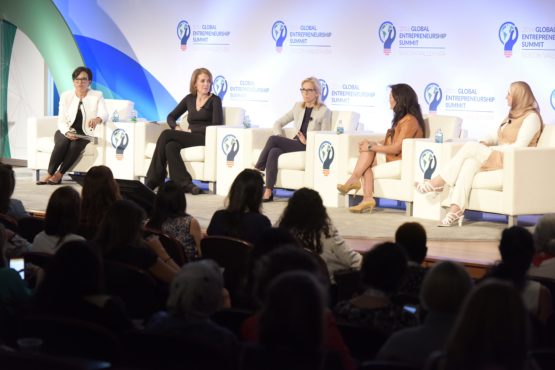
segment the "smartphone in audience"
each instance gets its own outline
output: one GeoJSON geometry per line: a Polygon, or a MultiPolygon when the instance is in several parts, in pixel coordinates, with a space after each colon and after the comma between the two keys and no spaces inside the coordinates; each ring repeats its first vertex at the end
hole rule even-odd
{"type": "Polygon", "coordinates": [[[9,260],[9,267],[15,270],[19,273],[21,278],[23,279],[25,278],[24,269],[24,259],[22,258],[13,258],[9,260]]]}

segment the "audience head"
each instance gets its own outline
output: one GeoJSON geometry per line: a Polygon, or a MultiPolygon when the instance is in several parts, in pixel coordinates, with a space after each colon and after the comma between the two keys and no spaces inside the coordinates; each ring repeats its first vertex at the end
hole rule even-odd
{"type": "Polygon", "coordinates": [[[6,266],[8,265],[4,250],[6,242],[6,233],[4,225],[0,223],[0,268],[8,267],[6,266]]]}
{"type": "Polygon", "coordinates": [[[322,199],[317,191],[307,188],[302,188],[294,192],[283,212],[279,221],[279,227],[290,230],[293,235],[295,235],[302,247],[306,248],[318,254],[322,254],[322,243],[321,239],[322,235],[327,237],[331,236],[330,229],[330,220],[324,205],[322,199]]]}
{"type": "Polygon", "coordinates": [[[173,181],[169,181],[160,186],[156,195],[152,212],[152,216],[150,219],[149,226],[160,229],[165,221],[169,219],[186,215],[186,198],[181,188],[173,181]]]}
{"type": "Polygon", "coordinates": [[[423,281],[420,292],[420,300],[422,305],[427,311],[448,314],[456,314],[459,310],[473,286],[473,280],[462,265],[449,261],[443,261],[433,266],[427,273],[423,281]]]}
{"type": "Polygon", "coordinates": [[[260,314],[259,325],[259,340],[262,345],[271,348],[288,348],[294,351],[303,353],[317,351],[322,349],[324,333],[324,314],[326,305],[325,294],[320,283],[312,274],[302,271],[290,271],[277,276],[270,284],[267,290],[267,295],[260,314]]]}
{"type": "Polygon", "coordinates": [[[0,213],[4,213],[8,212],[10,200],[15,188],[15,175],[11,165],[0,163],[0,213]]]}
{"type": "Polygon", "coordinates": [[[371,288],[379,290],[387,294],[391,294],[395,293],[407,270],[407,258],[403,249],[397,244],[390,242],[387,242],[376,245],[373,249],[364,254],[361,267],[361,280],[366,289],[371,288]]]}
{"type": "Polygon", "coordinates": [[[406,222],[397,229],[395,235],[395,242],[405,249],[407,254],[408,260],[418,264],[422,264],[426,256],[427,250],[427,236],[424,228],[419,222],[406,222]]]}
{"type": "Polygon", "coordinates": [[[105,165],[91,167],[84,177],[84,182],[82,190],[82,203],[81,208],[82,224],[89,225],[97,226],[101,221],[108,208],[117,200],[121,198],[119,187],[113,176],[111,169],[105,165]]]}
{"type": "Polygon", "coordinates": [[[197,89],[196,85],[200,76],[202,75],[206,75],[207,76],[212,86],[213,78],[211,73],[208,69],[204,68],[198,68],[193,71],[190,82],[190,92],[191,94],[195,94],[197,93],[197,89]]]}
{"type": "Polygon", "coordinates": [[[394,128],[401,119],[408,114],[412,115],[416,118],[423,133],[425,133],[425,125],[417,95],[413,88],[407,84],[402,83],[398,84],[390,85],[391,91],[391,96],[395,103],[393,107],[394,116],[392,122],[392,128],[394,128]]]}
{"type": "Polygon", "coordinates": [[[514,226],[503,230],[499,246],[499,250],[502,258],[501,263],[493,267],[490,272],[490,276],[509,281],[513,283],[518,288],[523,288],[527,279],[527,272],[531,264],[534,253],[534,242],[532,234],[526,229],[518,226],[514,226]]]}
{"type": "Polygon", "coordinates": [[[55,190],[50,197],[47,207],[45,217],[45,224],[44,231],[49,235],[55,235],[61,237],[78,231],[81,205],[81,200],[78,192],[70,186],[64,186],[55,190]]]}
{"type": "Polygon", "coordinates": [[[108,210],[100,226],[96,239],[97,242],[103,250],[104,255],[113,249],[120,247],[137,246],[141,243],[143,227],[143,222],[145,219],[145,212],[134,202],[127,200],[116,200],[108,210]]]}
{"type": "Polygon", "coordinates": [[[239,173],[233,182],[229,191],[227,200],[228,204],[226,209],[231,212],[237,213],[254,212],[259,213],[262,202],[262,200],[264,181],[260,172],[252,169],[245,169],[239,173]]]}
{"type": "Polygon", "coordinates": [[[491,369],[495,368],[508,370],[525,368],[525,361],[529,343],[529,322],[528,314],[519,292],[509,283],[494,279],[490,279],[479,285],[471,292],[464,303],[446,346],[446,368],[453,369],[491,369]]]}
{"type": "Polygon", "coordinates": [[[314,107],[319,108],[322,103],[320,99],[321,97],[321,90],[322,92],[321,84],[318,78],[312,76],[304,79],[301,83],[301,88],[303,92],[303,100],[304,98],[303,107],[305,107],[306,100],[314,100],[314,107]]]}
{"type": "Polygon", "coordinates": [[[270,252],[259,259],[255,266],[255,285],[254,292],[255,300],[261,305],[264,301],[266,296],[267,288],[273,279],[283,273],[290,271],[304,271],[315,276],[322,286],[327,287],[327,276],[324,275],[320,266],[313,255],[303,249],[293,246],[283,246],[270,252]]]}
{"type": "Polygon", "coordinates": [[[93,295],[101,293],[102,289],[102,269],[101,260],[98,254],[84,241],[71,241],[62,245],[46,268],[43,282],[39,285],[36,295],[37,301],[41,306],[46,305],[58,306],[63,302],[73,301],[88,295],[93,295]]]}
{"type": "Polygon", "coordinates": [[[191,316],[207,318],[222,307],[223,303],[223,294],[224,286],[222,274],[219,266],[213,261],[207,259],[186,263],[176,276],[171,284],[169,297],[167,303],[168,309],[173,315],[180,316],[191,316]]]}
{"type": "Polygon", "coordinates": [[[550,214],[546,214],[541,217],[535,227],[534,232],[535,250],[540,253],[547,253],[555,256],[555,213],[550,214]]]}
{"type": "Polygon", "coordinates": [[[523,116],[531,111],[535,111],[539,114],[539,106],[530,86],[525,81],[518,81],[511,83],[507,97],[507,100],[510,107],[509,118],[515,119],[523,116]]]}

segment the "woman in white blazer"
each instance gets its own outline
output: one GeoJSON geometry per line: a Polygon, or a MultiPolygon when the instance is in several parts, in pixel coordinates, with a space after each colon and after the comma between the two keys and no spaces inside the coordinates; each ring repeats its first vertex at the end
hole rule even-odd
{"type": "Polygon", "coordinates": [[[308,131],[325,131],[331,129],[331,111],[320,101],[321,87],[319,80],[315,77],[308,77],[302,81],[300,90],[304,101],[295,103],[294,107],[282,117],[275,122],[273,127],[274,135],[269,138],[255,166],[258,171],[266,171],[266,189],[263,196],[263,201],[268,202],[273,200],[273,190],[277,177],[277,170],[278,158],[281,154],[286,153],[306,150],[306,139],[308,131]],[[284,132],[283,127],[293,121],[296,129],[294,137],[290,138],[286,137],[284,132]]]}
{"type": "Polygon", "coordinates": [[[58,127],[53,140],[55,144],[49,163],[47,174],[37,182],[37,185],[49,184],[54,185],[60,184],[63,176],[71,167],[85,148],[89,141],[78,137],[77,135],[94,136],[94,131],[96,126],[106,121],[108,116],[102,92],[90,89],[90,85],[93,77],[92,72],[88,67],[80,66],[73,71],[72,76],[75,89],[62,93],[59,102],[58,127]]]}

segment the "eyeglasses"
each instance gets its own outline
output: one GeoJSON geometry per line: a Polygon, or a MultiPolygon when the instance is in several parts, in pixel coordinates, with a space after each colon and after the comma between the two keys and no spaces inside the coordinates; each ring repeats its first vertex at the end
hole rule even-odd
{"type": "Polygon", "coordinates": [[[81,82],[87,82],[90,80],[87,78],[77,78],[75,79],[74,80],[74,81],[81,82]]]}
{"type": "Polygon", "coordinates": [[[316,91],[313,89],[308,89],[300,88],[300,92],[303,93],[310,93],[316,91]]]}

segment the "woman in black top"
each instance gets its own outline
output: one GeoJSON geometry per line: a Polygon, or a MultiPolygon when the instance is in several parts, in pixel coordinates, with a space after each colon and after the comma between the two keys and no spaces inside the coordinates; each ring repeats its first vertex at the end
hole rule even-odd
{"type": "Polygon", "coordinates": [[[190,85],[190,92],[167,117],[167,122],[171,129],[163,131],[158,139],[152,160],[146,176],[146,184],[149,188],[154,189],[164,182],[166,175],[166,166],[168,166],[170,178],[185,191],[197,195],[201,190],[192,183],[192,177],[187,171],[180,153],[181,149],[196,146],[205,146],[205,135],[206,127],[210,125],[223,125],[223,112],[221,98],[211,93],[212,81],[212,73],[206,68],[197,68],[192,75],[190,85]],[[176,123],[177,119],[186,112],[188,112],[187,119],[189,125],[187,131],[176,123]]]}

